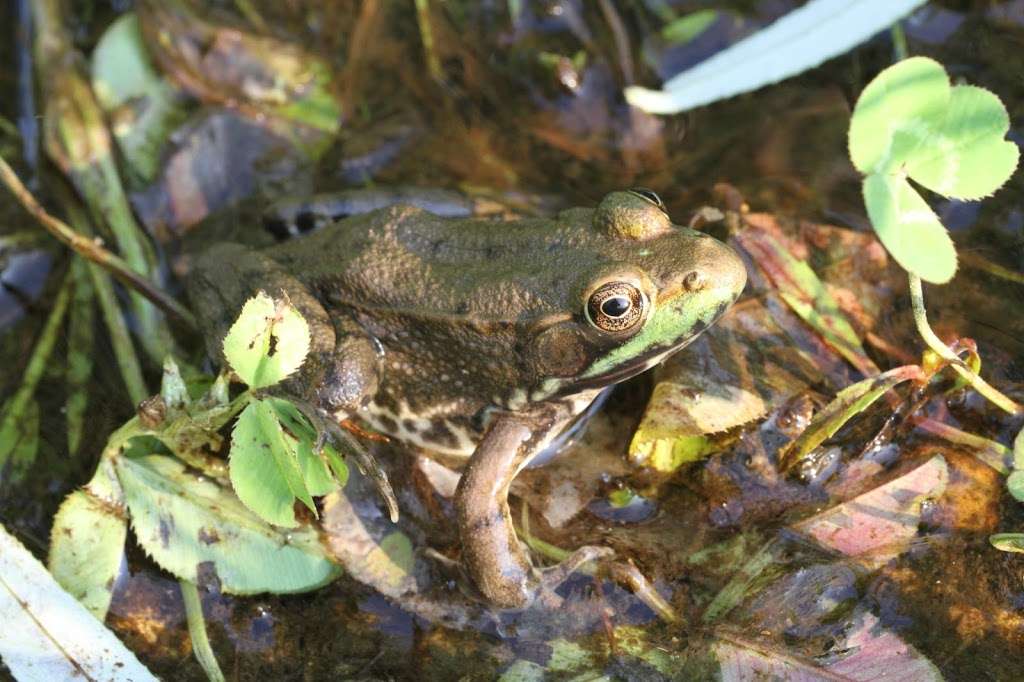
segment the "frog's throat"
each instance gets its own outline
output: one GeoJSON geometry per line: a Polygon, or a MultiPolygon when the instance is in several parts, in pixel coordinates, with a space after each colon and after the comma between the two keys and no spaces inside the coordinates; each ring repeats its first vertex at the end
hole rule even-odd
{"type": "Polygon", "coordinates": [[[684,347],[721,317],[740,294],[734,290],[723,288],[709,288],[696,293],[679,295],[658,306],[640,332],[626,342],[598,358],[577,376],[565,379],[547,379],[529,395],[532,401],[545,400],[558,395],[611,385],[633,377],[660,363],[668,356],[684,347]]]}

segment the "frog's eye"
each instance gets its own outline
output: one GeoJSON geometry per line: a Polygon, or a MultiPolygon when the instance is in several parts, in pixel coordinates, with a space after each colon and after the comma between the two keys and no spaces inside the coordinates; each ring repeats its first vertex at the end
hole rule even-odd
{"type": "Polygon", "coordinates": [[[648,300],[641,290],[632,284],[625,282],[611,282],[603,285],[592,293],[586,305],[586,316],[591,325],[602,331],[611,332],[624,332],[636,327],[643,319],[648,300]]]}
{"type": "Polygon", "coordinates": [[[644,187],[636,187],[629,190],[630,193],[644,199],[657,207],[662,211],[666,211],[666,208],[660,196],[652,190],[644,187]]]}

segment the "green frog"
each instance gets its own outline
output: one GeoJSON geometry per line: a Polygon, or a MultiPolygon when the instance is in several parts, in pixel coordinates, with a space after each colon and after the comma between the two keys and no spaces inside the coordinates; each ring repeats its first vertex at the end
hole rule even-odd
{"type": "Polygon", "coordinates": [[[604,388],[639,374],[685,346],[723,314],[745,288],[746,270],[734,250],[706,234],[673,224],[658,196],[649,190],[612,191],[594,208],[571,208],[551,217],[506,221],[442,217],[409,205],[397,205],[350,217],[308,235],[260,251],[238,244],[217,244],[196,259],[187,285],[190,297],[214,350],[247,298],[260,290],[288,298],[308,320],[312,338],[310,355],[285,389],[337,419],[356,419],[398,441],[452,455],[468,456],[454,499],[463,568],[480,595],[497,608],[524,609],[538,594],[549,592],[586,561],[609,555],[607,547],[580,547],[558,566],[537,570],[515,533],[507,500],[511,480],[569,426],[604,388]]]}

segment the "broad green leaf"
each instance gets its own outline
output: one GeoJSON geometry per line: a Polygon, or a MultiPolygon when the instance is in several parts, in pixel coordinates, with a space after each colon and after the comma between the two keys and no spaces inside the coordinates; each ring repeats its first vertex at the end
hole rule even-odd
{"type": "Polygon", "coordinates": [[[629,103],[651,113],[662,114],[676,113],[765,86],[805,71],[843,53],[887,28],[917,7],[924,4],[926,0],[890,0],[883,2],[868,0],[813,0],[785,15],[770,26],[718,53],[696,66],[666,81],[661,92],[639,87],[625,88],[625,98],[629,103]]]}
{"type": "Polygon", "coordinates": [[[285,433],[285,439],[290,442],[290,446],[296,454],[305,487],[311,496],[322,496],[334,491],[338,487],[325,460],[313,452],[311,440],[297,440],[285,433]]]}
{"type": "Polygon", "coordinates": [[[884,70],[865,87],[857,101],[850,124],[848,138],[850,155],[855,167],[866,175],[874,173],[892,173],[898,171],[905,161],[931,134],[936,122],[941,121],[949,100],[949,81],[946,72],[939,63],[927,58],[916,57],[904,60],[884,70]]]}
{"type": "Polygon", "coordinates": [[[276,301],[262,291],[245,303],[240,314],[223,341],[224,354],[231,367],[245,383],[254,389],[264,388],[280,382],[299,368],[308,353],[310,340],[308,325],[297,310],[286,301],[276,301]]]}
{"type": "Polygon", "coordinates": [[[922,370],[916,365],[908,365],[895,368],[879,375],[860,381],[841,390],[833,401],[815,415],[812,421],[800,435],[780,456],[779,465],[783,470],[792,468],[822,443],[834,434],[853,417],[866,409],[890,389],[902,382],[922,378],[922,370]]]}
{"type": "Polygon", "coordinates": [[[1017,500],[1024,503],[1024,471],[1020,470],[1016,470],[1007,476],[1007,487],[1011,495],[1017,500]]]}
{"type": "Polygon", "coordinates": [[[100,38],[93,52],[91,62],[91,80],[98,104],[113,122],[111,129],[130,167],[145,181],[152,181],[160,169],[165,143],[173,131],[188,116],[188,107],[166,80],[155,71],[145,47],[137,16],[134,12],[126,12],[112,22],[100,38]]]}
{"type": "Polygon", "coordinates": [[[193,475],[177,460],[159,454],[135,458],[121,457],[116,460],[117,474],[125,493],[134,532],[140,544],[159,565],[180,579],[196,582],[198,563],[213,562],[224,592],[247,594],[263,592],[286,593],[308,591],[324,585],[338,575],[340,569],[327,559],[316,531],[308,526],[285,530],[270,525],[246,508],[231,492],[205,477],[193,475]]]}
{"type": "Polygon", "coordinates": [[[81,489],[70,494],[63,502],[54,520],[48,559],[48,568],[59,583],[101,621],[105,618],[111,599],[115,580],[122,566],[128,523],[124,506],[124,496],[110,459],[103,457],[92,479],[81,489]]]}
{"type": "Polygon", "coordinates": [[[990,543],[997,549],[1008,552],[1020,553],[1024,553],[1024,533],[998,533],[990,536],[990,543]]]}
{"type": "Polygon", "coordinates": [[[1007,181],[1017,167],[1019,152],[1017,145],[1005,139],[1010,123],[1006,109],[997,96],[981,87],[959,85],[952,88],[945,104],[945,115],[930,137],[908,154],[905,160],[906,173],[915,181],[941,195],[962,200],[976,200],[990,195],[1007,181]]]}
{"type": "Polygon", "coordinates": [[[1013,465],[1016,470],[1024,470],[1024,428],[1022,428],[1015,438],[1013,446],[1013,465]]]}
{"type": "Polygon", "coordinates": [[[315,507],[309,492],[305,487],[297,455],[293,447],[294,440],[287,441],[272,407],[266,401],[254,400],[240,414],[233,429],[230,459],[230,477],[236,493],[245,505],[266,520],[277,525],[292,527],[297,524],[292,507],[295,498],[300,498],[315,514],[315,507]]]}
{"type": "Polygon", "coordinates": [[[122,643],[119,639],[70,595],[61,588],[41,563],[0,525],[0,613],[4,619],[0,627],[0,669],[4,678],[22,681],[102,680],[106,682],[148,682],[157,680],[122,643]]]}
{"type": "Polygon", "coordinates": [[[114,583],[122,564],[128,523],[123,510],[110,501],[98,498],[85,489],[73,492],[64,500],[54,520],[48,563],[48,567],[57,582],[102,622],[110,605],[114,583]]]}
{"type": "Polygon", "coordinates": [[[694,39],[706,30],[719,17],[719,11],[707,9],[693,12],[678,18],[669,23],[661,29],[661,36],[667,42],[675,44],[684,44],[694,39]]]}
{"type": "Polygon", "coordinates": [[[850,154],[855,166],[865,175],[864,196],[871,222],[886,247],[903,268],[929,282],[942,283],[949,281],[957,271],[955,249],[943,226],[924,200],[908,183],[909,179],[941,195],[962,200],[972,200],[988,196],[1006,182],[1017,166],[1019,152],[1016,144],[1004,138],[1009,129],[1009,115],[997,96],[979,87],[962,85],[952,86],[942,64],[927,58],[914,56],[884,70],[864,89],[853,112],[849,132],[850,154]]]}
{"type": "Polygon", "coordinates": [[[947,232],[926,202],[901,175],[871,174],[864,181],[863,191],[869,217],[881,241],[895,259],[903,268],[929,282],[938,283],[948,282],[955,274],[957,263],[956,250],[947,232]]]}
{"type": "Polygon", "coordinates": [[[348,479],[348,468],[333,446],[325,443],[319,456],[313,453],[312,446],[317,438],[316,432],[296,406],[287,400],[270,396],[266,401],[272,406],[283,429],[297,439],[300,446],[297,450],[306,485],[313,496],[325,495],[338,487],[344,487],[348,479]],[[329,472],[314,464],[313,459],[331,468],[329,472]],[[332,472],[336,482],[331,478],[332,472]]]}

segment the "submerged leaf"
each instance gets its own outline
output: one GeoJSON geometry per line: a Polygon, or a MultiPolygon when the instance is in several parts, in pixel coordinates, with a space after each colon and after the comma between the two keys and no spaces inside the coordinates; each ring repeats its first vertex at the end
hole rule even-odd
{"type": "Polygon", "coordinates": [[[793,530],[813,539],[825,548],[857,559],[873,568],[882,565],[903,551],[917,535],[920,522],[921,505],[926,499],[939,497],[945,491],[949,478],[949,468],[944,457],[938,455],[896,479],[792,526],[793,530]]]}
{"type": "Polygon", "coordinates": [[[822,337],[825,341],[863,374],[867,376],[877,374],[878,368],[865,353],[858,335],[825,285],[807,263],[794,257],[788,247],[768,229],[763,229],[751,219],[747,223],[749,227],[736,235],[737,242],[753,259],[767,276],[788,306],[822,337]]]}
{"type": "Polygon", "coordinates": [[[65,374],[67,385],[67,395],[65,403],[65,418],[67,427],[68,451],[72,454],[77,453],[83,431],[85,414],[88,405],[89,383],[92,374],[95,355],[93,348],[95,343],[94,326],[95,319],[94,290],[85,259],[76,258],[71,266],[74,285],[74,292],[69,314],[67,338],[68,356],[65,374]]]}
{"type": "Polygon", "coordinates": [[[196,582],[199,563],[213,562],[224,592],[239,594],[265,592],[284,593],[308,591],[322,586],[337,576],[340,569],[326,558],[316,531],[308,526],[286,531],[273,527],[248,510],[233,494],[207,478],[190,474],[180,462],[165,456],[151,455],[137,458],[121,457],[116,462],[117,473],[124,490],[134,530],[140,544],[159,565],[181,579],[196,582]]]}
{"type": "Polygon", "coordinates": [[[683,44],[692,40],[701,34],[713,23],[719,18],[719,11],[708,9],[700,10],[687,14],[672,21],[661,29],[661,36],[667,42],[675,44],[683,44]]]}
{"type": "Polygon", "coordinates": [[[299,368],[309,351],[310,337],[308,325],[297,309],[287,302],[276,301],[262,291],[245,303],[237,319],[230,329],[223,342],[224,354],[231,367],[245,383],[254,389],[264,388],[281,382],[299,368]]]}
{"type": "Polygon", "coordinates": [[[866,409],[890,389],[905,381],[923,379],[923,373],[916,364],[895,368],[877,376],[866,379],[849,386],[840,391],[832,402],[815,415],[814,419],[785,452],[780,454],[779,467],[785,470],[792,468],[822,443],[834,434],[853,417],[866,409]]]}

